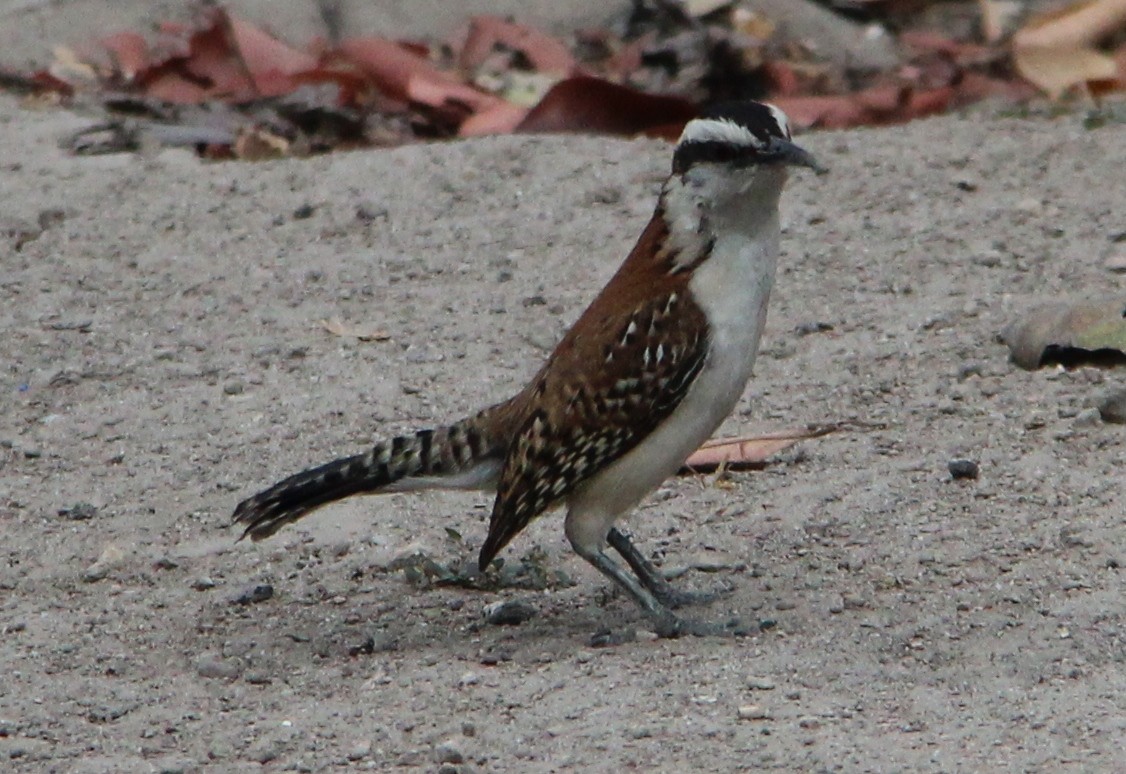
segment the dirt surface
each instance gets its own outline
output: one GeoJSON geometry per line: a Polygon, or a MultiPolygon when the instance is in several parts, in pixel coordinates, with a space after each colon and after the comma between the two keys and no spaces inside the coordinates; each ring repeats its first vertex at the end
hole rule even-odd
{"type": "Polygon", "coordinates": [[[1123,286],[1103,265],[1126,247],[1126,128],[1084,129],[1080,115],[1012,120],[989,110],[886,129],[805,136],[832,175],[796,175],[785,198],[784,257],[756,376],[724,435],[824,421],[854,421],[852,429],[802,444],[761,472],[671,480],[629,520],[638,544],[669,569],[704,566],[677,579],[689,589],[731,585],[734,592],[694,615],[761,623],[748,639],[652,640],[635,608],[567,548],[558,513],[539,520],[504,553],[510,563],[539,548],[545,568],[575,581],[493,593],[410,583],[393,561],[421,551],[445,565],[472,556],[484,536],[489,498],[470,494],[416,494],[352,500],[322,511],[262,544],[236,543],[229,515],[238,500],[298,469],[364,448],[373,438],[453,419],[516,390],[620,262],[649,215],[670,151],[658,142],[511,137],[263,164],[203,163],[183,151],[69,159],[55,141],[85,120],[65,112],[28,112],[0,97],[0,251],[0,553],[0,768],[16,771],[162,771],[350,768],[524,772],[573,770],[1114,771],[1126,729],[1126,615],[1124,606],[1126,430],[1099,422],[1088,407],[1122,375],[1091,370],[1024,373],[1010,366],[994,334],[1035,301],[1123,286]],[[481,610],[497,600],[526,600],[537,614],[519,627],[484,624],[481,610]],[[328,333],[318,322],[333,317],[381,331],[387,340],[365,342],[328,333]],[[952,480],[947,463],[963,457],[981,465],[978,480],[952,480]],[[638,638],[604,649],[588,644],[603,629],[638,638]]]}

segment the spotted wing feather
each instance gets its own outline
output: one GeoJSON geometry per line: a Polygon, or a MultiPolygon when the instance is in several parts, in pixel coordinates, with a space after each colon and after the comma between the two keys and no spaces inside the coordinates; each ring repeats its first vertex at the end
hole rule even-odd
{"type": "MultiPolygon", "coordinates": [[[[634,448],[677,408],[703,366],[707,352],[707,320],[679,282],[672,282],[668,291],[657,296],[642,297],[632,311],[606,315],[596,328],[603,333],[583,339],[568,335],[536,379],[531,408],[512,444],[501,471],[488,537],[479,556],[482,569],[529,522],[572,492],[577,486],[634,448]]],[[[603,312],[596,303],[587,313],[596,316],[603,312]]]]}

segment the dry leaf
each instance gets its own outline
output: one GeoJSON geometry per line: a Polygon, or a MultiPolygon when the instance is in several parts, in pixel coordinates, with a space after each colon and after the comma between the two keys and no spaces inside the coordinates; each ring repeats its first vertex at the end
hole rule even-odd
{"type": "Polygon", "coordinates": [[[1126,0],[1082,0],[1066,7],[1035,18],[1014,34],[1013,41],[1014,49],[1033,48],[1075,49],[1089,47],[1126,26],[1126,0]]]}
{"type": "Polygon", "coordinates": [[[682,98],[648,94],[632,88],[589,76],[578,76],[558,82],[530,112],[515,130],[521,132],[569,132],[632,135],[640,134],[675,139],[685,123],[696,115],[696,107],[682,98]]]}
{"type": "Polygon", "coordinates": [[[289,153],[290,147],[289,141],[282,137],[260,128],[251,128],[240,131],[233,145],[234,155],[238,158],[249,161],[267,160],[285,157],[289,153]]]}
{"type": "Polygon", "coordinates": [[[55,46],[53,50],[54,60],[48,67],[48,73],[53,77],[74,86],[80,86],[84,84],[93,84],[97,82],[97,73],[93,67],[86,63],[81,61],[72,49],[64,46],[55,46]]]}
{"type": "Polygon", "coordinates": [[[1006,327],[1001,333],[1001,340],[1009,346],[1011,360],[1021,368],[1032,370],[1049,365],[1060,364],[1066,367],[1086,364],[1107,366],[1126,365],[1126,298],[1119,297],[1093,301],[1054,303],[1036,308],[1021,320],[1006,327]]]}
{"type": "Polygon", "coordinates": [[[150,66],[150,60],[147,42],[140,34],[128,32],[114,34],[102,39],[100,43],[112,56],[117,70],[122,76],[126,83],[131,83],[139,74],[150,66]]]}
{"type": "Polygon", "coordinates": [[[326,330],[336,336],[356,338],[361,341],[385,341],[390,339],[390,335],[386,332],[371,326],[356,326],[346,323],[336,316],[325,320],[321,320],[320,325],[326,330]]]}
{"type": "Polygon", "coordinates": [[[1097,82],[1115,82],[1118,77],[1118,68],[1114,58],[1095,50],[1093,46],[1107,36],[1126,27],[1126,0],[1085,0],[1047,15],[1036,18],[1015,34],[1012,39],[1014,63],[1018,72],[1026,79],[1055,99],[1072,87],[1097,82]]]}
{"type": "Polygon", "coordinates": [[[1053,99],[1057,99],[1072,87],[1095,81],[1105,81],[1117,79],[1118,70],[1116,61],[1112,57],[1092,49],[1082,48],[1059,49],[1053,48],[1030,47],[1014,49],[1014,63],[1018,72],[1027,80],[1042,90],[1053,99]]]}
{"type": "Polygon", "coordinates": [[[799,429],[778,431],[755,436],[712,439],[705,443],[685,461],[680,473],[694,473],[707,472],[719,469],[737,470],[762,466],[769,457],[800,441],[822,436],[839,429],[839,425],[832,424],[799,429]]]}

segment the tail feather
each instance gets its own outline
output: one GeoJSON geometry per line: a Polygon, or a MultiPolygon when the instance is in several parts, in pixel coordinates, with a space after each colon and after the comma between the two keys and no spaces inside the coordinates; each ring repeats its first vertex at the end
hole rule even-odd
{"type": "Polygon", "coordinates": [[[482,421],[489,411],[477,416],[437,430],[424,430],[377,444],[366,453],[344,458],[298,473],[239,503],[234,513],[234,522],[245,525],[242,538],[263,539],[325,504],[358,494],[409,488],[479,485],[498,471],[508,440],[499,434],[486,434],[481,428],[489,424],[482,421]],[[481,475],[466,475],[480,469],[481,475]]]}

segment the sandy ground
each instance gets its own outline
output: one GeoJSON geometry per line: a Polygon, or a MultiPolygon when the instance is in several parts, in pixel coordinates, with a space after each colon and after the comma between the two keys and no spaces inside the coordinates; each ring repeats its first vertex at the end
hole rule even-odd
{"type": "Polygon", "coordinates": [[[756,376],[724,435],[835,420],[859,424],[785,453],[766,471],[671,480],[630,519],[637,543],[669,569],[697,566],[678,581],[696,589],[731,584],[736,591],[696,615],[762,622],[748,639],[653,641],[634,607],[568,550],[557,513],[538,521],[504,554],[511,562],[536,549],[574,584],[493,593],[410,583],[393,561],[420,550],[444,564],[471,556],[484,535],[489,499],[466,493],[356,499],[325,510],[263,544],[236,543],[229,517],[235,502],[295,470],[361,449],[375,437],[453,419],[516,390],[623,257],[649,214],[670,150],[655,141],[511,137],[263,164],[203,163],[183,151],[70,159],[55,147],[59,135],[86,122],[66,112],[29,112],[0,97],[0,299],[0,673],[0,769],[20,771],[320,770],[326,768],[535,772],[572,770],[1001,771],[1114,771],[1126,729],[1125,434],[1086,409],[1122,375],[1091,370],[1024,373],[1009,365],[995,332],[1036,300],[1123,286],[1103,263],[1124,248],[1126,127],[1083,128],[1081,115],[1010,119],[991,109],[889,129],[810,135],[803,142],[834,170],[828,178],[798,175],[785,199],[784,259],[756,376]],[[501,599],[526,600],[537,615],[515,628],[484,624],[482,608],[501,599]],[[333,317],[382,331],[388,340],[362,342],[329,334],[318,321],[333,317]],[[952,481],[946,465],[963,456],[981,464],[978,481],[952,481]],[[636,641],[594,649],[592,634],[640,629],[636,641]],[[266,583],[274,596],[251,605],[236,600],[266,583]]]}

